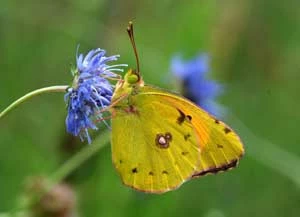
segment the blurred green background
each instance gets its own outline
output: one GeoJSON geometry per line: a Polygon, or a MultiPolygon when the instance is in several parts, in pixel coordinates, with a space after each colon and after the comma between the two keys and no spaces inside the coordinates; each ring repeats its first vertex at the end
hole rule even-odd
{"type": "MultiPolygon", "coordinates": [[[[226,91],[219,100],[236,118],[228,118],[227,122],[232,124],[245,142],[246,154],[236,170],[189,181],[175,191],[161,195],[151,195],[140,193],[123,186],[111,162],[111,151],[108,145],[69,176],[66,181],[77,195],[77,211],[79,216],[150,216],[201,216],[205,217],[272,216],[300,216],[300,136],[299,132],[300,114],[300,2],[295,0],[231,0],[227,1],[205,0],[176,1],[166,0],[141,1],[101,0],[26,0],[1,0],[0,15],[0,63],[1,69],[0,92],[0,105],[1,111],[14,100],[35,88],[71,83],[70,63],[75,64],[76,45],[80,43],[80,52],[85,53],[91,49],[98,47],[106,49],[109,55],[121,54],[120,62],[135,67],[135,61],[130,43],[125,29],[129,20],[134,20],[136,41],[140,55],[141,67],[144,80],[148,83],[171,89],[173,84],[169,69],[171,56],[180,51],[187,59],[203,51],[210,53],[212,60],[212,77],[225,85],[226,91]]],[[[56,93],[37,97],[21,106],[0,121],[0,212],[5,212],[14,208],[24,187],[24,182],[28,176],[50,175],[64,162],[86,145],[66,134],[64,123],[66,112],[66,106],[63,100],[63,94],[56,93]]]]}

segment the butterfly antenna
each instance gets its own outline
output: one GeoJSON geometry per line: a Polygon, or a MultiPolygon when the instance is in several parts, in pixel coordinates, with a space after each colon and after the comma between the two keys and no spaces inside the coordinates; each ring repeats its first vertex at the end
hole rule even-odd
{"type": "Polygon", "coordinates": [[[138,76],[139,78],[140,76],[140,72],[139,59],[137,50],[134,37],[133,23],[130,20],[129,25],[127,28],[127,31],[132,45],[136,59],[136,63],[137,67],[136,73],[138,76]]]}

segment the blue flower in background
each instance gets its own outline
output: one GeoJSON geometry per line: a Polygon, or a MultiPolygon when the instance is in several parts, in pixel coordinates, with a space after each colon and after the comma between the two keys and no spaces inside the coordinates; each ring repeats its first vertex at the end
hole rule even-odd
{"type": "Polygon", "coordinates": [[[215,100],[218,95],[222,92],[222,86],[218,83],[216,81],[210,80],[207,76],[210,70],[209,63],[209,58],[207,54],[200,54],[194,58],[186,61],[179,56],[175,56],[171,61],[171,71],[175,76],[181,80],[183,87],[183,95],[191,100],[213,115],[220,117],[222,113],[223,108],[217,104],[215,100]]]}
{"type": "Polygon", "coordinates": [[[118,76],[112,71],[124,71],[118,67],[127,65],[122,64],[109,66],[106,62],[117,60],[119,56],[117,55],[106,57],[105,54],[105,50],[99,49],[91,50],[84,58],[83,54],[77,55],[76,59],[77,65],[77,69],[73,72],[74,78],[72,87],[70,87],[65,95],[65,101],[68,102],[68,113],[66,119],[66,125],[67,131],[75,136],[80,136],[81,140],[87,139],[88,143],[92,143],[88,131],[89,128],[97,130],[95,123],[103,120],[102,109],[110,105],[111,99],[113,92],[113,87],[106,78],[112,78],[118,76]]]}

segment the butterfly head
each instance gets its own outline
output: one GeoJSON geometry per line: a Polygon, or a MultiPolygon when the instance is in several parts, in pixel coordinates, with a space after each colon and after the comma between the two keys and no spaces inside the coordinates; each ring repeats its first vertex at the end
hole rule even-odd
{"type": "Polygon", "coordinates": [[[126,74],[125,73],[124,79],[120,80],[116,85],[116,87],[112,98],[112,102],[129,95],[134,91],[138,90],[138,88],[144,86],[144,82],[139,73],[136,72],[136,70],[131,69],[130,68],[126,74]]]}
{"type": "Polygon", "coordinates": [[[129,85],[138,86],[143,86],[144,83],[142,78],[138,70],[134,69],[130,69],[125,75],[124,77],[124,81],[129,85]]]}

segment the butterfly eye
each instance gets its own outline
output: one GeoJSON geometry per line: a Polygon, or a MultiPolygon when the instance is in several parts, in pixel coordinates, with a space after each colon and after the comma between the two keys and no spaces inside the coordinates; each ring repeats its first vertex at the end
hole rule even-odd
{"type": "Polygon", "coordinates": [[[137,83],[139,78],[138,77],[136,74],[132,74],[128,76],[127,79],[128,83],[133,84],[137,83]]]}

